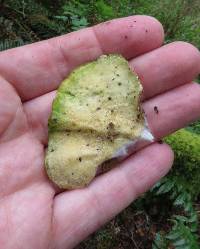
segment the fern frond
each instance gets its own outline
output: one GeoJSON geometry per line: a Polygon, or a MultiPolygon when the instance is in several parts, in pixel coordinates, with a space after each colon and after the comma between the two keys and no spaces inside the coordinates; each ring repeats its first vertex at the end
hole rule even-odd
{"type": "Polygon", "coordinates": [[[166,238],[160,233],[156,233],[155,240],[154,240],[152,245],[152,249],[162,249],[160,248],[164,249],[168,249],[168,246],[169,244],[166,238]]]}
{"type": "MultiPolygon", "coordinates": [[[[171,201],[174,207],[179,207],[184,211],[184,215],[173,215],[171,219],[170,219],[173,225],[171,231],[166,235],[161,235],[177,249],[189,248],[190,249],[195,249],[199,248],[198,246],[198,242],[196,234],[198,227],[198,217],[196,212],[193,206],[192,198],[191,194],[187,192],[187,188],[184,187],[184,182],[177,177],[168,176],[155,185],[150,191],[157,196],[169,195],[167,196],[171,201]]],[[[154,245],[154,249],[155,248],[163,249],[166,243],[163,242],[159,248],[157,241],[162,237],[155,237],[154,245]]]]}
{"type": "Polygon", "coordinates": [[[179,219],[178,222],[176,219],[176,223],[172,228],[172,229],[169,234],[164,237],[169,240],[173,246],[177,249],[182,249],[186,248],[191,249],[199,249],[198,239],[197,235],[196,235],[191,231],[190,227],[184,224],[184,221],[179,219]]]}

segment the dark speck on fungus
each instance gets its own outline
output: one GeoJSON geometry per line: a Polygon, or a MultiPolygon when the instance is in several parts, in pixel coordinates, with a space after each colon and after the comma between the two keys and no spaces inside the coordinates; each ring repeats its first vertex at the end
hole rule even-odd
{"type": "Polygon", "coordinates": [[[129,37],[126,35],[123,37],[126,39],[129,37]]]}
{"type": "Polygon", "coordinates": [[[123,84],[120,82],[118,82],[118,85],[121,86],[123,84]]]}
{"type": "Polygon", "coordinates": [[[114,129],[114,125],[111,121],[108,125],[109,129],[114,129]]]}
{"type": "Polygon", "coordinates": [[[97,110],[97,111],[102,109],[99,107],[98,106],[96,110],[97,110]]]}
{"type": "Polygon", "coordinates": [[[80,156],[78,159],[81,163],[82,159],[80,156]]]}
{"type": "Polygon", "coordinates": [[[112,100],[112,98],[110,97],[108,97],[108,100],[112,100]]]}

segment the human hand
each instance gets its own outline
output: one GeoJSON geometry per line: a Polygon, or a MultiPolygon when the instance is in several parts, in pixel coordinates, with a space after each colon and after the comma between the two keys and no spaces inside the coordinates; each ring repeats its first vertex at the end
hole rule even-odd
{"type": "Polygon", "coordinates": [[[133,16],[108,22],[60,37],[0,53],[0,190],[0,244],[3,249],[39,249],[54,248],[61,249],[72,248],[87,236],[130,204],[134,199],[147,190],[157,181],[168,172],[172,164],[173,154],[170,148],[164,144],[155,143],[138,152],[131,156],[114,169],[98,177],[87,187],[83,189],[62,192],[51,184],[44,171],[44,149],[47,144],[47,124],[55,91],[59,84],[70,72],[74,68],[86,62],[94,60],[102,54],[113,53],[119,53],[126,57],[141,79],[144,88],[143,105],[152,133],[158,139],[182,127],[200,117],[200,86],[195,83],[190,83],[200,71],[200,53],[196,48],[189,44],[182,42],[175,42],[161,47],[163,40],[163,30],[161,25],[153,18],[145,16],[133,16]],[[154,111],[154,106],[158,106],[159,114],[154,111]]]}

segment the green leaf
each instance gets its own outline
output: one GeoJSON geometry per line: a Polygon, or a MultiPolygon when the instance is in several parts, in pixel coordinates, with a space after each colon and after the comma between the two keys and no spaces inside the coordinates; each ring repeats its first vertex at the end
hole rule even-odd
{"type": "Polygon", "coordinates": [[[197,222],[198,221],[198,217],[196,213],[193,213],[189,219],[188,218],[188,222],[193,223],[193,222],[197,222]]]}
{"type": "Polygon", "coordinates": [[[53,17],[59,20],[66,21],[69,19],[67,16],[66,16],[55,16],[53,17]]]}
{"type": "Polygon", "coordinates": [[[172,231],[167,235],[165,237],[170,240],[174,240],[179,238],[180,234],[177,230],[177,232],[172,231]]]}
{"type": "Polygon", "coordinates": [[[168,193],[174,186],[174,182],[170,181],[167,181],[167,182],[161,185],[156,192],[157,195],[168,193]]]}
{"type": "Polygon", "coordinates": [[[98,12],[101,16],[102,17],[106,20],[107,19],[113,18],[115,15],[115,13],[112,7],[112,6],[109,5],[102,0],[98,0],[96,3],[96,7],[98,12]]]}
{"type": "Polygon", "coordinates": [[[178,215],[174,215],[173,217],[179,221],[184,222],[188,222],[188,218],[184,216],[178,215]]]}
{"type": "Polygon", "coordinates": [[[184,240],[186,239],[180,239],[175,242],[173,242],[173,245],[176,247],[182,246],[187,244],[188,243],[184,240]]]}
{"type": "Polygon", "coordinates": [[[152,245],[152,249],[167,249],[168,247],[168,243],[165,237],[161,234],[160,233],[156,233],[155,239],[152,245]]]}
{"type": "Polygon", "coordinates": [[[150,191],[154,191],[156,188],[160,187],[163,183],[163,181],[160,181],[158,182],[152,187],[150,191]]]}
{"type": "Polygon", "coordinates": [[[182,205],[184,205],[185,197],[183,194],[180,194],[175,200],[173,203],[175,206],[182,205]]]}
{"type": "Polygon", "coordinates": [[[79,30],[79,29],[87,27],[88,25],[87,19],[84,17],[83,16],[80,20],[77,16],[73,16],[75,17],[72,17],[71,21],[72,23],[72,29],[75,30],[79,30]]]}

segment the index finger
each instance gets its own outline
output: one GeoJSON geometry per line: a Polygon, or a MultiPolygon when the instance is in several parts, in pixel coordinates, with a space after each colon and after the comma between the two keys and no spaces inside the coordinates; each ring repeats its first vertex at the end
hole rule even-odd
{"type": "Polygon", "coordinates": [[[60,83],[73,69],[79,65],[95,59],[102,54],[117,53],[121,54],[128,59],[130,59],[159,47],[162,45],[164,35],[162,25],[154,18],[147,16],[132,16],[124,18],[117,19],[97,25],[93,27],[85,29],[62,36],[41,42],[10,50],[0,53],[0,74],[9,82],[14,86],[23,101],[32,99],[56,89],[60,83]]]}

